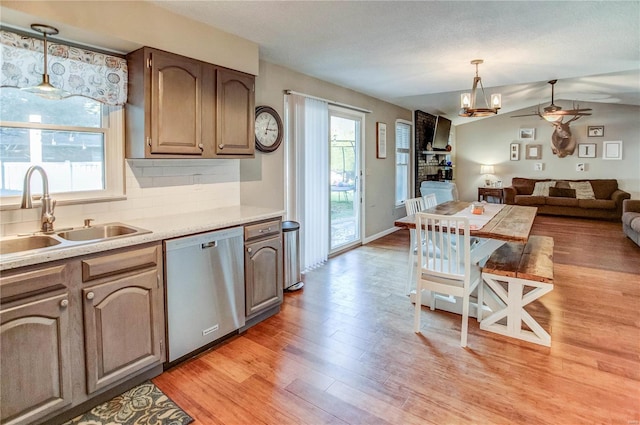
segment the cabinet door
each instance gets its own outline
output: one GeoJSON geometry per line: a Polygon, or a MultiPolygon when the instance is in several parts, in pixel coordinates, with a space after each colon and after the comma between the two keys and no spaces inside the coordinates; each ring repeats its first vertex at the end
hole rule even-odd
{"type": "Polygon", "coordinates": [[[254,76],[226,69],[218,68],[216,72],[217,92],[216,155],[254,155],[255,149],[255,134],[254,130],[255,110],[254,76]]]}
{"type": "Polygon", "coordinates": [[[250,317],[259,313],[282,302],[283,294],[283,276],[282,247],[281,238],[279,237],[256,242],[246,245],[245,262],[246,308],[246,316],[250,317]]]}
{"type": "Polygon", "coordinates": [[[114,279],[108,282],[91,287],[82,289],[85,326],[85,340],[87,379],[87,391],[91,393],[146,367],[162,361],[162,336],[158,323],[163,318],[160,282],[156,268],[114,279]]]}
{"type": "Polygon", "coordinates": [[[202,92],[203,64],[195,60],[154,50],[151,54],[151,120],[150,124],[151,148],[151,154],[179,154],[202,155],[204,149],[202,139],[202,92]]]}
{"type": "Polygon", "coordinates": [[[0,423],[7,425],[28,424],[57,410],[71,403],[72,399],[68,297],[66,293],[61,295],[23,304],[0,312],[0,368],[2,375],[0,397],[0,423]]]}

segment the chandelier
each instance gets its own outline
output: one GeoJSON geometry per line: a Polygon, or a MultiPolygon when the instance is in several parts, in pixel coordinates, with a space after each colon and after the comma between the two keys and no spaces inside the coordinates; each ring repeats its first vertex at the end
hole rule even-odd
{"type": "Polygon", "coordinates": [[[49,76],[47,72],[47,56],[48,52],[47,43],[47,35],[55,35],[59,33],[57,29],[48,25],[40,24],[32,24],[31,27],[34,30],[43,34],[44,61],[44,65],[41,84],[31,87],[23,88],[22,90],[32,93],[44,98],[52,100],[58,100],[68,96],[70,94],[64,90],[55,87],[51,85],[49,76]]]}
{"type": "Polygon", "coordinates": [[[467,117],[483,117],[495,115],[501,107],[501,94],[491,94],[490,103],[487,99],[481,79],[478,75],[478,65],[483,63],[483,59],[476,59],[471,61],[471,64],[476,66],[476,74],[473,81],[473,85],[471,93],[463,93],[461,96],[461,109],[458,116],[467,117]],[[482,96],[484,97],[485,107],[477,107],[476,98],[478,83],[482,91],[482,96]]]}

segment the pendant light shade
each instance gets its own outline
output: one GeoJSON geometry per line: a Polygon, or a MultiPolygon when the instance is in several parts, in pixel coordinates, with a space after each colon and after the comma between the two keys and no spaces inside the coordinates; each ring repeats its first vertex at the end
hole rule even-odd
{"type": "Polygon", "coordinates": [[[50,79],[47,71],[48,65],[47,54],[48,56],[47,36],[59,34],[59,32],[56,28],[42,24],[32,24],[31,27],[34,30],[43,34],[44,41],[43,49],[44,47],[44,65],[42,77],[42,82],[36,86],[21,89],[23,90],[32,93],[44,98],[52,100],[58,100],[71,95],[64,90],[55,87],[50,83],[50,79]]]}
{"type": "Polygon", "coordinates": [[[458,116],[469,117],[482,117],[495,115],[501,107],[501,94],[492,94],[489,102],[486,97],[481,79],[478,74],[478,65],[483,63],[483,59],[476,59],[471,61],[471,64],[476,66],[476,74],[473,81],[473,84],[471,93],[463,93],[461,96],[461,109],[458,116]],[[485,107],[477,107],[477,88],[479,84],[480,86],[485,103],[485,107]]]}

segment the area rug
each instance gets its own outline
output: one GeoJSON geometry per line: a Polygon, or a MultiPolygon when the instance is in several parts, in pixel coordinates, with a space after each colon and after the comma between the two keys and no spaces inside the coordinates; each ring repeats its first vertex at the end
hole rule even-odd
{"type": "Polygon", "coordinates": [[[194,420],[188,415],[151,382],[147,381],[114,398],[67,422],[62,425],[185,425],[190,423],[194,420]]]}

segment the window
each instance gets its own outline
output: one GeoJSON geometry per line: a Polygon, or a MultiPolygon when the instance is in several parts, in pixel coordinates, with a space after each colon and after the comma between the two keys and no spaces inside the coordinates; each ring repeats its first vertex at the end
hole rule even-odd
{"type": "Polygon", "coordinates": [[[396,146],[395,150],[396,168],[395,191],[395,202],[396,206],[402,206],[408,197],[409,185],[410,142],[411,140],[411,124],[405,121],[397,120],[396,123],[396,146]]]}
{"type": "MultiPolygon", "coordinates": [[[[123,173],[123,107],[105,105],[95,100],[79,96],[74,96],[61,100],[48,100],[16,88],[0,88],[0,195],[3,205],[19,203],[23,188],[24,175],[29,167],[37,164],[44,168],[48,176],[50,192],[57,201],[76,201],[117,196],[122,196],[124,192],[123,173]]],[[[33,193],[41,193],[42,187],[37,172],[33,181],[33,193]]]]}

